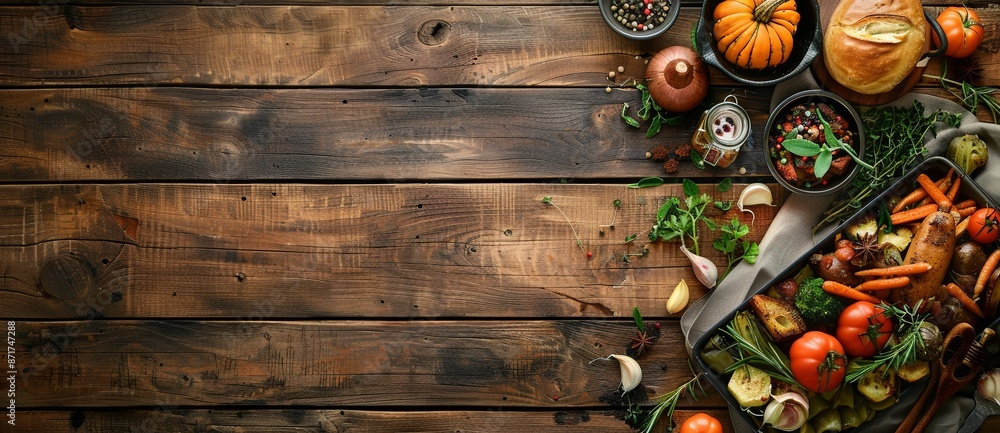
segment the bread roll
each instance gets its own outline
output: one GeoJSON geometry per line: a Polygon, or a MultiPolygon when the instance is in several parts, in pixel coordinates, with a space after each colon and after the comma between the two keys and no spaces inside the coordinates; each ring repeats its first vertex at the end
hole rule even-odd
{"type": "Polygon", "coordinates": [[[928,27],[920,0],[842,0],[836,7],[825,32],[823,45],[824,63],[832,78],[849,89],[864,94],[880,94],[891,90],[910,74],[924,53],[928,34],[928,27]]]}

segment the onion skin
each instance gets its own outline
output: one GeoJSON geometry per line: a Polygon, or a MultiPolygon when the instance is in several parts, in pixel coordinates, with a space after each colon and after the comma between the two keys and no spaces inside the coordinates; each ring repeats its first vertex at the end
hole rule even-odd
{"type": "Polygon", "coordinates": [[[690,48],[679,46],[671,46],[660,51],[650,60],[646,70],[646,77],[648,89],[654,101],[662,108],[670,112],[686,112],[696,107],[708,94],[709,74],[707,66],[698,54],[690,48]]]}

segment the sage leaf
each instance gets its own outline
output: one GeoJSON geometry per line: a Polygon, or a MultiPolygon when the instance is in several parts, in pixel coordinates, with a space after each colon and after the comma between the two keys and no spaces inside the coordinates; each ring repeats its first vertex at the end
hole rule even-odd
{"type": "Polygon", "coordinates": [[[725,178],[718,184],[717,189],[720,192],[724,192],[728,191],[731,187],[732,186],[732,182],[731,178],[725,178]]]}
{"type": "Polygon", "coordinates": [[[634,189],[643,188],[654,187],[662,185],[665,181],[661,178],[657,177],[648,177],[642,179],[635,183],[629,184],[626,187],[634,189]]]}
{"type": "Polygon", "coordinates": [[[784,148],[793,154],[800,156],[810,157],[818,155],[822,148],[817,144],[809,140],[803,139],[788,139],[790,140],[785,140],[781,143],[784,148]]]}
{"type": "Polygon", "coordinates": [[[816,177],[821,179],[826,174],[830,167],[832,162],[832,152],[828,148],[824,148],[816,157],[814,165],[814,173],[816,177]]]}

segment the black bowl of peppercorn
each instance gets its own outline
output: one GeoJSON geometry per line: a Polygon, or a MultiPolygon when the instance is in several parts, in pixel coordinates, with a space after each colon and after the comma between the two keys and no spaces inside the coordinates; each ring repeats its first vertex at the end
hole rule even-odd
{"type": "Polygon", "coordinates": [[[676,20],[680,11],[680,0],[598,0],[599,6],[603,17],[606,22],[615,32],[629,39],[642,40],[652,39],[666,32],[676,20]]]}

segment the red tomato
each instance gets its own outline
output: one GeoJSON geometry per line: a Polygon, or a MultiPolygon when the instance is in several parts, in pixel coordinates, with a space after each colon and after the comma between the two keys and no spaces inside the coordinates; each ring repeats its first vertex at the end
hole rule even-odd
{"type": "Polygon", "coordinates": [[[970,216],[967,228],[967,232],[972,240],[981,244],[988,244],[997,240],[1000,233],[1000,212],[993,208],[983,208],[977,210],[970,216]]]}
{"type": "Polygon", "coordinates": [[[839,317],[836,332],[837,339],[843,346],[847,355],[854,357],[871,357],[880,351],[888,341],[893,330],[893,325],[890,319],[885,316],[883,310],[871,302],[863,301],[858,301],[845,308],[839,317]]]}
{"type": "MultiPolygon", "coordinates": [[[[976,50],[983,40],[985,33],[978,14],[974,11],[965,7],[952,6],[943,10],[936,19],[944,31],[946,36],[948,46],[944,55],[955,58],[963,58],[969,56],[976,50]]],[[[932,32],[933,39],[937,47],[941,44],[936,32],[932,32]]]]}
{"type": "Polygon", "coordinates": [[[723,433],[723,428],[721,422],[717,419],[705,413],[697,413],[683,422],[680,428],[680,433],[723,433]]]}
{"type": "Polygon", "coordinates": [[[846,374],[847,359],[842,345],[835,337],[820,331],[809,331],[797,339],[790,348],[790,366],[794,377],[802,386],[811,391],[821,393],[838,387],[842,382],[846,374]]]}

